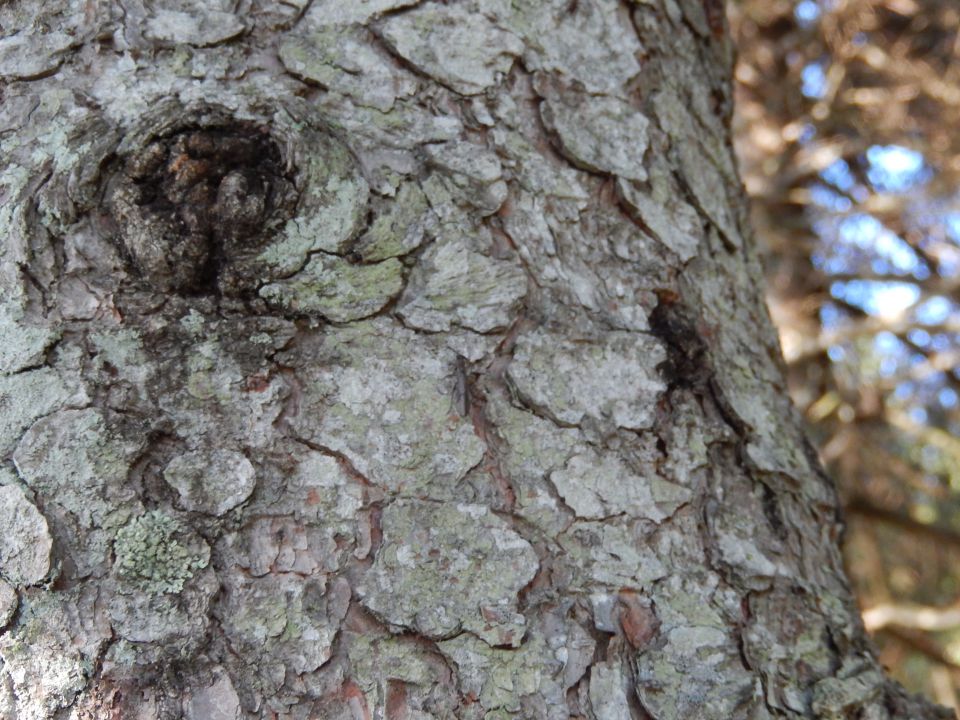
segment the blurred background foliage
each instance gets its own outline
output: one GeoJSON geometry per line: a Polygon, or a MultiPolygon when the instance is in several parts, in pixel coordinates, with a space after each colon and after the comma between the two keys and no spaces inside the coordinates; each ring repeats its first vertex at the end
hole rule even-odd
{"type": "Polygon", "coordinates": [[[824,461],[836,480],[847,511],[846,562],[869,630],[873,633],[885,666],[907,686],[957,710],[960,685],[960,165],[960,3],[953,0],[733,0],[729,10],[738,47],[736,137],[744,181],[753,200],[754,223],[767,267],[770,309],[780,330],[791,393],[808,421],[824,461]]]}

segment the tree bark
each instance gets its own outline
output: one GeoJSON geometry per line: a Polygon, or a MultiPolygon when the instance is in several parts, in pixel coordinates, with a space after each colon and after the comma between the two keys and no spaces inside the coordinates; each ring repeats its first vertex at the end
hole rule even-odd
{"type": "Polygon", "coordinates": [[[416,0],[16,1],[0,4],[0,239],[0,370],[0,520],[7,531],[0,547],[0,715],[7,718],[639,719],[942,718],[946,713],[909,696],[885,678],[869,647],[839,561],[837,501],[785,395],[776,337],[765,309],[729,135],[731,53],[718,0],[420,2],[416,0]]]}

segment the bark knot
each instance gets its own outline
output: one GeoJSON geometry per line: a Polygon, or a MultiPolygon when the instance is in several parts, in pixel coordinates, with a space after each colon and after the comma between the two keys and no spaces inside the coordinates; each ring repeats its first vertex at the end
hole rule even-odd
{"type": "Polygon", "coordinates": [[[127,157],[109,195],[109,210],[118,227],[119,238],[134,272],[156,289],[187,294],[221,294],[236,296],[255,290],[256,280],[231,270],[231,264],[259,248],[279,226],[293,215],[298,195],[278,146],[266,129],[250,122],[201,127],[185,127],[150,139],[127,157]]]}

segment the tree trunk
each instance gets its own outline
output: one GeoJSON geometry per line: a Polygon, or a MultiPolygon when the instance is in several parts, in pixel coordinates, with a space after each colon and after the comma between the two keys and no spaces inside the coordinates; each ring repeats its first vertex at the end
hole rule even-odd
{"type": "Polygon", "coordinates": [[[596,719],[947,718],[886,680],[868,646],[839,561],[837,500],[785,396],[774,330],[767,317],[730,143],[730,49],[718,0],[419,2],[415,0],[124,0],[17,0],[0,4],[0,236],[3,240],[0,317],[0,525],[3,718],[596,719]]]}

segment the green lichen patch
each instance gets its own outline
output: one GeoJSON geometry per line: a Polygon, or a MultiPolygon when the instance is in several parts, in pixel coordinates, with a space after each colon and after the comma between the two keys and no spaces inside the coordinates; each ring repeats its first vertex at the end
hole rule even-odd
{"type": "Polygon", "coordinates": [[[154,9],[152,16],[146,21],[145,36],[162,44],[186,44],[202,47],[212,46],[236,37],[244,32],[245,26],[237,16],[227,10],[230,4],[220,1],[211,2],[194,0],[182,0],[180,5],[184,10],[161,8],[154,9]]]}
{"type": "Polygon", "coordinates": [[[353,249],[365,262],[375,262],[405,255],[417,248],[425,239],[428,232],[432,230],[436,222],[423,191],[416,182],[406,182],[401,184],[394,198],[374,202],[375,213],[369,228],[357,241],[353,249]]]}
{"type": "Polygon", "coordinates": [[[201,512],[217,516],[222,515],[245,501],[253,491],[256,482],[255,469],[249,460],[240,453],[220,448],[215,448],[208,451],[192,451],[174,458],[165,469],[163,474],[165,481],[178,492],[181,505],[188,510],[201,512]]]}
{"type": "Polygon", "coordinates": [[[517,262],[493,259],[474,250],[472,242],[460,235],[441,239],[428,249],[412,272],[408,285],[398,304],[398,313],[408,326],[435,332],[447,331],[454,325],[482,333],[506,327],[513,320],[518,304],[527,292],[527,277],[517,262]]]}
{"type": "Polygon", "coordinates": [[[656,401],[667,388],[656,367],[667,359],[662,343],[650,336],[638,333],[610,332],[591,341],[578,341],[542,328],[519,337],[513,359],[508,371],[510,379],[523,399],[530,404],[545,410],[562,423],[576,425],[588,417],[631,430],[647,429],[654,424],[656,401]]]}
{"type": "Polygon", "coordinates": [[[23,307],[13,300],[0,302],[0,374],[11,374],[41,362],[45,351],[60,335],[56,329],[40,324],[35,324],[26,317],[23,307]]]}
{"type": "Polygon", "coordinates": [[[417,83],[411,73],[401,69],[384,53],[374,48],[368,32],[356,26],[324,25],[300,32],[284,40],[279,49],[280,60],[293,75],[332,91],[353,97],[357,103],[386,113],[392,108],[398,96],[410,96],[416,91],[417,83]]]}
{"type": "Polygon", "coordinates": [[[525,65],[531,72],[544,71],[575,81],[592,93],[620,93],[641,70],[640,58],[643,47],[622,6],[615,0],[604,0],[582,5],[552,0],[548,2],[518,2],[501,4],[501,23],[522,37],[528,48],[524,56],[525,65]]]}
{"type": "Polygon", "coordinates": [[[632,713],[627,697],[627,690],[631,684],[629,670],[623,667],[623,663],[618,660],[609,660],[604,662],[596,663],[591,668],[589,691],[590,704],[596,720],[618,720],[631,717],[632,713]]]}
{"type": "Polygon", "coordinates": [[[506,523],[484,506],[413,501],[397,501],[384,509],[381,522],[383,540],[372,567],[359,589],[365,606],[395,627],[413,629],[432,638],[448,637],[462,629],[468,630],[492,645],[518,645],[523,635],[525,620],[516,610],[517,594],[536,574],[539,562],[531,546],[506,523]]]}
{"type": "Polygon", "coordinates": [[[486,712],[485,718],[535,717],[544,720],[566,720],[570,717],[565,695],[583,676],[593,659],[595,641],[575,622],[551,618],[544,625],[533,628],[518,648],[493,648],[467,633],[438,643],[438,647],[457,669],[457,678],[461,694],[474,697],[486,712]]]}
{"type": "Polygon", "coordinates": [[[586,442],[581,432],[573,428],[558,428],[554,423],[512,406],[505,396],[498,393],[488,396],[486,412],[503,443],[499,450],[500,464],[505,476],[509,478],[516,498],[514,512],[532,525],[551,536],[559,534],[567,527],[571,519],[571,514],[558,499],[547,478],[550,472],[561,467],[573,453],[586,451],[586,442]]]}
{"type": "Polygon", "coordinates": [[[118,530],[114,541],[115,571],[125,581],[149,594],[179,593],[197,571],[207,566],[210,556],[209,546],[197,536],[190,536],[176,519],[156,509],[143,514],[118,530]]]}
{"type": "Polygon", "coordinates": [[[309,4],[309,8],[303,20],[305,24],[313,26],[323,26],[328,25],[341,26],[355,23],[364,24],[369,20],[388,12],[415,5],[421,0],[355,0],[346,4],[341,0],[318,0],[309,4]]]}
{"type": "Polygon", "coordinates": [[[239,652],[255,653],[266,669],[275,666],[283,672],[284,667],[297,674],[313,672],[329,660],[333,643],[350,602],[350,586],[342,577],[327,584],[322,577],[303,578],[294,574],[274,574],[259,578],[252,578],[232,571],[224,577],[223,590],[219,596],[214,611],[233,647],[239,652]]]}
{"type": "Polygon", "coordinates": [[[865,658],[861,659],[849,658],[837,672],[837,676],[825,678],[816,683],[813,688],[812,709],[816,716],[825,720],[841,720],[871,702],[879,699],[885,687],[884,674],[865,658]]]}
{"type": "MultiPolygon", "coordinates": [[[[656,586],[651,594],[661,621],[659,637],[664,639],[653,646],[642,649],[635,657],[636,693],[643,706],[655,718],[674,718],[696,717],[706,720],[728,720],[733,717],[766,718],[763,691],[759,678],[745,667],[727,619],[713,601],[718,579],[714,576],[688,576],[678,571],[656,586]]],[[[734,611],[740,613],[738,604],[734,611]]]]}
{"type": "Polygon", "coordinates": [[[52,542],[46,520],[36,507],[26,496],[21,488],[14,484],[0,485],[0,526],[5,534],[0,542],[0,574],[16,586],[31,585],[41,582],[49,573],[52,542]]]}
{"type": "Polygon", "coordinates": [[[39,27],[36,31],[15,33],[0,39],[0,76],[6,80],[28,80],[42,77],[55,71],[63,61],[69,49],[78,43],[78,39],[71,34],[57,31],[51,32],[40,31],[39,27]]]}
{"type": "Polygon", "coordinates": [[[140,509],[136,491],[126,480],[130,467],[145,445],[143,437],[123,429],[117,419],[89,407],[82,410],[62,410],[49,415],[34,423],[24,435],[12,457],[22,478],[44,501],[44,507],[54,533],[63,543],[71,563],[80,577],[105,569],[114,530],[140,509]]]}
{"type": "Polygon", "coordinates": [[[331,253],[345,253],[365,222],[369,195],[369,187],[361,172],[357,161],[346,146],[323,128],[312,126],[313,117],[296,109],[297,118],[286,112],[278,112],[271,120],[277,139],[295,138],[288,149],[291,155],[284,159],[297,169],[296,184],[300,194],[294,215],[260,251],[250,263],[252,271],[265,279],[286,277],[303,267],[310,254],[319,251],[331,253]],[[308,116],[301,119],[300,113],[308,116]]]}
{"type": "Polygon", "coordinates": [[[646,476],[635,474],[622,460],[611,454],[601,455],[593,451],[571,457],[563,469],[554,471],[549,477],[565,501],[581,518],[599,519],[621,514],[648,519],[658,523],[669,517],[683,504],[689,501],[692,495],[690,490],[657,477],[652,471],[646,476]]]}
{"type": "Polygon", "coordinates": [[[561,150],[575,165],[593,172],[607,173],[630,180],[643,181],[648,178],[645,166],[648,120],[634,106],[618,98],[589,95],[566,90],[544,101],[541,107],[541,115],[546,126],[556,134],[561,150]]]}
{"type": "Polygon", "coordinates": [[[43,720],[60,715],[61,709],[68,707],[85,688],[88,678],[93,673],[93,658],[86,653],[95,650],[102,637],[95,639],[88,634],[91,629],[78,621],[78,608],[69,594],[45,592],[23,597],[16,624],[0,636],[0,655],[3,683],[12,685],[14,700],[9,717],[24,720],[43,720]]]}
{"type": "Polygon", "coordinates": [[[383,319],[332,329],[325,334],[323,345],[302,356],[297,352],[280,356],[282,360],[303,366],[303,390],[299,412],[288,419],[297,436],[322,445],[346,456],[356,470],[371,482],[394,493],[450,498],[456,497],[456,482],[483,459],[484,447],[471,422],[455,411],[456,356],[431,336],[418,335],[389,320],[383,319]]]}
{"type": "Polygon", "coordinates": [[[473,208],[482,216],[492,215],[500,209],[508,196],[508,187],[503,178],[502,165],[497,155],[482,145],[470,142],[458,141],[426,146],[426,153],[430,163],[437,171],[424,184],[424,188],[434,208],[447,223],[462,222],[464,208],[473,208]]]}
{"type": "Polygon", "coordinates": [[[261,288],[260,295],[270,303],[290,312],[321,316],[335,322],[349,322],[370,316],[385,307],[403,288],[402,264],[394,258],[371,265],[353,264],[340,257],[323,254],[314,255],[302,270],[289,279],[277,281],[261,288]]]}
{"type": "Polygon", "coordinates": [[[673,177],[668,165],[656,152],[652,152],[648,172],[651,178],[649,184],[642,188],[626,180],[618,180],[618,192],[631,215],[643,223],[661,243],[675,253],[684,264],[698,255],[704,234],[698,210],[683,200],[683,192],[673,177]]]}
{"type": "Polygon", "coordinates": [[[658,557],[654,549],[644,542],[643,535],[637,525],[608,521],[604,522],[594,521],[577,521],[557,539],[565,554],[557,561],[569,578],[567,588],[583,591],[595,591],[604,587],[613,589],[626,588],[640,590],[650,587],[653,582],[667,575],[667,568],[658,557]]]}
{"type": "Polygon", "coordinates": [[[18,597],[16,589],[3,579],[0,579],[0,630],[4,630],[12,618],[18,607],[18,597]]]}
{"type": "Polygon", "coordinates": [[[429,1],[408,12],[392,16],[382,26],[382,36],[393,50],[420,71],[457,92],[466,95],[477,94],[496,84],[502,75],[508,71],[516,57],[523,53],[523,44],[515,35],[498,27],[482,14],[470,11],[460,5],[447,5],[429,1]]]}
{"type": "Polygon", "coordinates": [[[45,368],[36,370],[27,371],[11,376],[0,376],[0,407],[4,408],[0,415],[0,454],[7,455],[27,428],[38,418],[50,413],[71,401],[82,401],[86,398],[83,394],[71,391],[59,373],[52,369],[45,368]]]}

